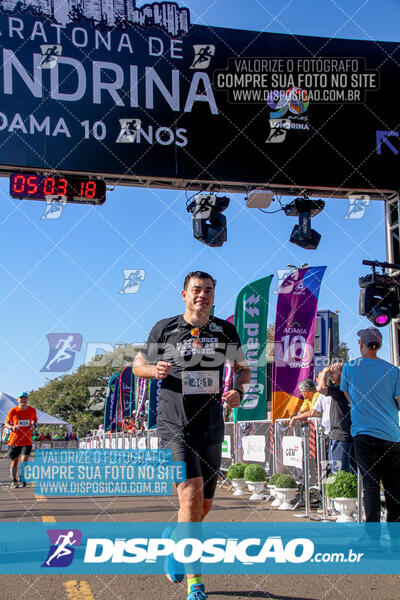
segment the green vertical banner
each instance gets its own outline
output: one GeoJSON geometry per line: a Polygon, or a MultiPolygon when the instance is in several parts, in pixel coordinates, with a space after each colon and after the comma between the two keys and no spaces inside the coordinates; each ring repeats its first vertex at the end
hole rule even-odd
{"type": "Polygon", "coordinates": [[[241,290],[236,300],[234,319],[234,323],[241,340],[247,362],[251,370],[250,386],[244,395],[240,408],[234,410],[234,422],[241,421],[250,421],[265,420],[267,416],[266,381],[266,349],[269,294],[273,274],[249,284],[241,290]]]}

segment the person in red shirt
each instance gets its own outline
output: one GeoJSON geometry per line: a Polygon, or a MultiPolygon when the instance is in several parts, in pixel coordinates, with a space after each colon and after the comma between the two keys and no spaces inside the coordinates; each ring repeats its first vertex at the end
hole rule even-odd
{"type": "Polygon", "coordinates": [[[20,483],[22,488],[26,486],[26,482],[22,482],[18,482],[17,477],[18,465],[20,455],[22,462],[28,461],[32,448],[32,434],[37,422],[37,414],[35,408],[28,405],[28,394],[24,392],[18,396],[18,406],[13,407],[8,413],[5,426],[10,432],[8,443],[9,448],[8,452],[8,456],[11,460],[10,472],[12,479],[11,488],[18,488],[20,483]]]}

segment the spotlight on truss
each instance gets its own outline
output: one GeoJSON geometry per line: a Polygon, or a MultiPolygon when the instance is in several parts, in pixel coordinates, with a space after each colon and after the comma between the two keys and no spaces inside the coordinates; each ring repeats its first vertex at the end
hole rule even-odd
{"type": "Polygon", "coordinates": [[[226,217],[221,214],[229,205],[230,199],[226,197],[218,197],[212,194],[197,194],[194,199],[187,207],[188,212],[192,212],[193,232],[195,239],[211,247],[221,247],[227,240],[227,224],[226,217]]]}
{"type": "Polygon", "coordinates": [[[321,212],[325,206],[325,202],[321,200],[312,200],[307,197],[302,198],[296,198],[295,200],[284,207],[285,216],[298,216],[299,222],[293,229],[289,241],[302,248],[315,250],[318,246],[321,238],[320,234],[311,228],[311,219],[321,212]]]}

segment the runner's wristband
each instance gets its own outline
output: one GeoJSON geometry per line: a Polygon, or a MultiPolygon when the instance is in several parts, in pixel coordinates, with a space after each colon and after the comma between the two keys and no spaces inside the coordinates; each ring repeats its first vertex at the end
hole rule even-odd
{"type": "Polygon", "coordinates": [[[240,401],[244,400],[243,399],[244,393],[243,391],[238,389],[239,388],[233,388],[235,389],[233,390],[238,392],[240,397],[240,401]]]}

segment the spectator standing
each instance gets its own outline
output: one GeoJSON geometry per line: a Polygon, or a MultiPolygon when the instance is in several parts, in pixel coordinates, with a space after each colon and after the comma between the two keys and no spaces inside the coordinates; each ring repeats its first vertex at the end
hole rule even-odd
{"type": "MultiPolygon", "coordinates": [[[[351,408],[351,430],[354,440],[355,456],[363,478],[364,488],[364,505],[367,522],[379,522],[381,510],[380,499],[380,483],[382,482],[386,501],[388,528],[391,539],[392,549],[400,551],[400,540],[395,528],[389,525],[393,522],[400,522],[400,430],[399,419],[400,397],[400,370],[388,362],[377,357],[377,351],[382,347],[382,335],[378,328],[371,327],[357,332],[360,347],[361,357],[356,360],[345,363],[342,374],[340,387],[350,402],[351,408]]],[[[367,530],[366,534],[373,538],[378,538],[372,531],[367,530]]],[[[380,540],[374,539],[378,547],[380,540]]]]}
{"type": "Polygon", "coordinates": [[[331,467],[332,472],[343,470],[350,473],[350,462],[353,440],[351,433],[351,418],[349,401],[344,393],[340,388],[340,384],[343,366],[343,363],[336,363],[323,369],[317,388],[323,394],[331,398],[329,418],[330,424],[328,457],[331,467]],[[331,382],[327,381],[329,377],[331,382]]]}

